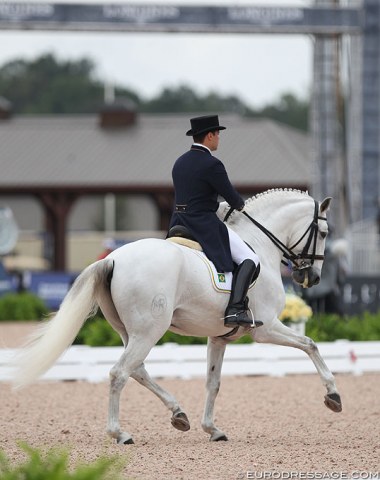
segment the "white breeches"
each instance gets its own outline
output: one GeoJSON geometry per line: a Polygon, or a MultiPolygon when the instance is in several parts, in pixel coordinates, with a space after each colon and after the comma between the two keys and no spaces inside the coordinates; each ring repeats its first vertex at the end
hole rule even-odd
{"type": "Polygon", "coordinates": [[[233,261],[238,265],[246,259],[250,259],[254,262],[257,267],[260,262],[258,255],[250,249],[247,245],[234,231],[227,227],[228,232],[229,236],[230,247],[233,261]]]}

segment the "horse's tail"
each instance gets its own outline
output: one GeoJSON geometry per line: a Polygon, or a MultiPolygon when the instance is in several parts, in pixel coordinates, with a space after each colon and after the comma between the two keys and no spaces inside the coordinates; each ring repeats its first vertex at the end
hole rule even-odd
{"type": "Polygon", "coordinates": [[[105,259],[94,263],[86,268],[77,278],[67,294],[58,311],[53,317],[38,328],[36,333],[32,335],[25,347],[15,359],[16,370],[14,374],[13,381],[15,387],[22,387],[31,383],[50,368],[60,356],[72,343],[86,320],[95,313],[98,307],[97,296],[98,291],[104,289],[112,275],[114,263],[112,259],[105,259]]]}

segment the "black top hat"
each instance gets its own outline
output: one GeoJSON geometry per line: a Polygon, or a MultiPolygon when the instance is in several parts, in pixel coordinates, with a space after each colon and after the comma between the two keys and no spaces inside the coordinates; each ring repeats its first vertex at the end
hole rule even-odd
{"type": "Polygon", "coordinates": [[[223,130],[227,128],[219,125],[219,120],[217,115],[209,115],[205,116],[197,117],[190,119],[191,129],[186,132],[186,136],[195,136],[200,134],[218,130],[223,130]]]}

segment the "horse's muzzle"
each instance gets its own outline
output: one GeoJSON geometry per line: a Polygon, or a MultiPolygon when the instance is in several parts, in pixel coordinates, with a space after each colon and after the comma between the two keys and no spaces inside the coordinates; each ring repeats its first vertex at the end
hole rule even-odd
{"type": "Polygon", "coordinates": [[[312,266],[298,270],[294,270],[292,273],[292,278],[296,283],[301,285],[305,288],[309,288],[316,285],[320,282],[320,275],[318,271],[312,266]]]}

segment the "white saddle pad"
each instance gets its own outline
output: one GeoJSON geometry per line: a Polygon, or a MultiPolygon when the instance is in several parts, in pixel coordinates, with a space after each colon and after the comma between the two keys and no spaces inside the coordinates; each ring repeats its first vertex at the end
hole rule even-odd
{"type": "Polygon", "coordinates": [[[204,253],[199,251],[193,250],[194,254],[201,258],[208,268],[210,275],[211,281],[213,286],[216,291],[226,293],[231,293],[232,276],[233,276],[232,272],[222,273],[218,273],[213,263],[208,259],[204,253]]]}
{"type": "MultiPolygon", "coordinates": [[[[204,262],[208,269],[210,274],[210,278],[213,286],[216,291],[222,293],[231,293],[231,289],[233,273],[232,272],[222,273],[218,273],[214,265],[206,256],[201,249],[200,245],[196,242],[180,237],[174,237],[172,238],[166,239],[176,244],[190,248],[192,252],[200,258],[204,262]]],[[[249,290],[255,285],[256,281],[250,285],[249,290]]]]}

